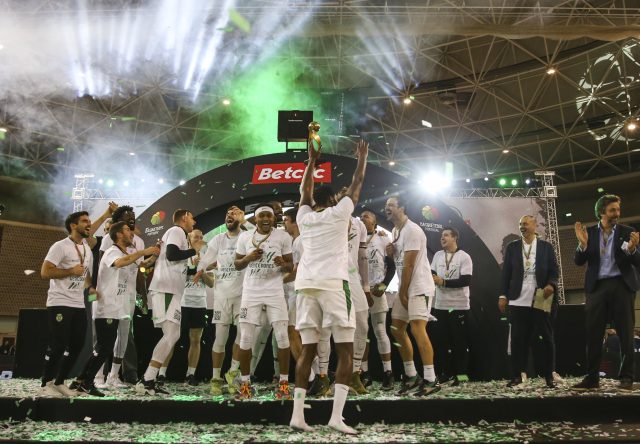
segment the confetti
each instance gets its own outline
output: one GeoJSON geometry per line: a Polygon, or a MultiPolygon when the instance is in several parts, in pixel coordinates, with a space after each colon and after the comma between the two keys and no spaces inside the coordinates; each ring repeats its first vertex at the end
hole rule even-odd
{"type": "Polygon", "coordinates": [[[397,348],[401,348],[401,345],[399,343],[395,342],[393,343],[397,348]]]}
{"type": "Polygon", "coordinates": [[[24,270],[24,274],[27,275],[27,276],[32,274],[35,273],[35,270],[24,270]]]}
{"type": "Polygon", "coordinates": [[[85,416],[84,419],[85,422],[89,422],[93,419],[91,417],[87,416],[85,416]]]}

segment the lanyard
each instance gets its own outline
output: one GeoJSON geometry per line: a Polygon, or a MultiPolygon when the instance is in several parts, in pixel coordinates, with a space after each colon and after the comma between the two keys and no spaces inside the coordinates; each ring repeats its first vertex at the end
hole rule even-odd
{"type": "Polygon", "coordinates": [[[76,243],[70,237],[68,238],[72,241],[79,258],[80,262],[80,264],[84,266],[84,262],[86,255],[86,251],[84,242],[82,243],[83,249],[83,254],[81,254],[79,249],[76,243]]]}

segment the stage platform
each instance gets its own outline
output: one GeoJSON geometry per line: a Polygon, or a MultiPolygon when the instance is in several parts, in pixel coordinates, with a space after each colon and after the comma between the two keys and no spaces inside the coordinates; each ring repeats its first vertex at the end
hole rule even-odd
{"type": "MultiPolygon", "coordinates": [[[[600,390],[586,393],[571,392],[568,387],[579,380],[572,378],[561,382],[558,389],[552,390],[545,388],[542,380],[531,379],[520,389],[506,389],[505,381],[473,382],[456,387],[444,386],[441,391],[426,398],[400,397],[380,390],[376,382],[369,395],[349,397],[344,413],[347,424],[358,424],[363,431],[388,429],[393,430],[416,426],[438,428],[465,429],[459,425],[474,425],[480,434],[482,428],[523,428],[529,431],[527,424],[539,424],[541,428],[536,433],[548,432],[548,427],[588,431],[597,430],[612,439],[640,441],[640,403],[640,390],[629,392],[617,391],[615,381],[604,380],[600,390]],[[597,424],[622,430],[620,436],[597,428],[597,424]]],[[[252,400],[238,401],[229,396],[212,397],[208,392],[208,383],[193,387],[178,383],[167,383],[166,387],[172,394],[161,396],[138,396],[131,388],[108,393],[106,398],[80,397],[69,399],[40,398],[34,395],[38,392],[39,381],[30,379],[0,380],[0,419],[5,425],[0,431],[0,439],[23,439],[18,436],[9,437],[2,432],[13,428],[17,430],[24,424],[51,426],[56,422],[80,424],[77,429],[103,426],[120,427],[126,424],[153,425],[170,429],[180,423],[210,430],[213,426],[227,430],[240,424],[248,430],[263,429],[268,426],[286,431],[292,409],[292,402],[273,399],[272,385],[258,384],[258,395],[252,400]]],[[[305,413],[308,422],[313,425],[325,424],[331,413],[331,399],[310,399],[305,413]]]]}

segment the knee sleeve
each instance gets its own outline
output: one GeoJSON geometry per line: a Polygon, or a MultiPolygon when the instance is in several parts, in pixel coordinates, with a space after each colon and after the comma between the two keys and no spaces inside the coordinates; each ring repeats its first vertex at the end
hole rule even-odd
{"type": "Polygon", "coordinates": [[[362,341],[362,340],[366,341],[368,332],[368,311],[360,311],[356,313],[356,325],[354,341],[362,341]]]}
{"type": "Polygon", "coordinates": [[[386,354],[391,352],[391,346],[389,338],[387,335],[385,321],[384,321],[386,313],[377,313],[372,316],[372,321],[374,333],[376,337],[377,341],[378,352],[381,354],[386,354]],[[382,315],[382,321],[377,315],[382,315]]]}
{"type": "Polygon", "coordinates": [[[274,335],[279,349],[284,349],[290,347],[290,343],[288,333],[288,321],[277,321],[272,324],[273,328],[274,335]]]}
{"type": "Polygon", "coordinates": [[[255,333],[256,325],[248,323],[240,323],[239,326],[240,340],[239,345],[242,350],[248,350],[252,349],[252,346],[254,342],[254,337],[255,333]]]}
{"type": "Polygon", "coordinates": [[[172,322],[164,321],[162,326],[163,336],[157,344],[153,351],[152,360],[158,362],[163,363],[169,355],[175,344],[178,340],[180,335],[180,326],[172,322]]]}
{"type": "Polygon", "coordinates": [[[126,350],[130,328],[130,320],[120,320],[118,327],[117,337],[114,348],[114,357],[121,359],[124,357],[126,350]]]}
{"type": "MultiPolygon", "coordinates": [[[[230,326],[227,324],[215,324],[215,337],[214,342],[212,348],[213,352],[218,353],[224,353],[225,351],[226,343],[228,339],[230,326]]],[[[239,335],[236,335],[236,340],[238,340],[239,335]]]]}

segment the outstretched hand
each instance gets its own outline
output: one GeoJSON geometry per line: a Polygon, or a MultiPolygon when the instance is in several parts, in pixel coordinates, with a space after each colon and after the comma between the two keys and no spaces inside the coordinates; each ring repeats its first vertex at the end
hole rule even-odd
{"type": "Polygon", "coordinates": [[[588,234],[586,230],[586,227],[583,226],[581,222],[576,222],[574,226],[575,230],[576,237],[578,241],[583,249],[587,247],[588,241],[588,234]]]}
{"type": "Polygon", "coordinates": [[[360,159],[361,158],[365,159],[368,155],[368,150],[369,146],[368,142],[364,141],[363,139],[359,140],[356,146],[356,152],[355,150],[356,157],[360,159]]]}

